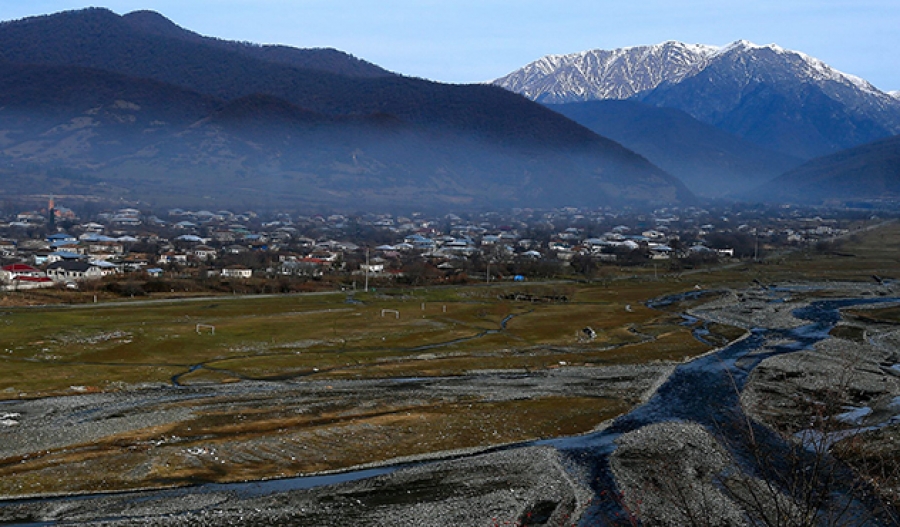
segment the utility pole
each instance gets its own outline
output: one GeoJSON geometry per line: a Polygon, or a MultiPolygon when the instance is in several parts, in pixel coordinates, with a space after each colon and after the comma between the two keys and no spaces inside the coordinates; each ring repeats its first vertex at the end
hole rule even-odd
{"type": "Polygon", "coordinates": [[[367,247],[366,251],[366,255],[365,276],[365,292],[368,292],[368,287],[369,275],[368,277],[369,269],[369,250],[367,247]]]}
{"type": "Polygon", "coordinates": [[[755,231],[755,237],[754,258],[754,262],[758,261],[758,253],[759,239],[759,235],[758,231],[755,231]]]}

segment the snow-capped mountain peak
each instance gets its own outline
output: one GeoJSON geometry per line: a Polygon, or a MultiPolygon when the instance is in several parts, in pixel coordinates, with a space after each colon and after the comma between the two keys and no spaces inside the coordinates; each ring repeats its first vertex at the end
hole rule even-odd
{"type": "Polygon", "coordinates": [[[880,98],[885,98],[885,94],[860,77],[838,71],[820,60],[798,51],[788,50],[774,43],[761,45],[745,40],[738,40],[723,47],[668,41],[656,45],[624,47],[612,50],[597,49],[564,55],[548,55],[492,83],[541,102],[554,103],[609,99],[625,99],[653,89],[663,83],[677,83],[702,71],[715,62],[733,60],[737,57],[743,62],[749,78],[778,71],[792,70],[789,75],[803,77],[814,83],[834,82],[847,85],[880,98]]]}
{"type": "Polygon", "coordinates": [[[884,94],[865,80],[857,76],[842,72],[830,66],[821,60],[799,51],[785,49],[776,44],[758,45],[746,40],[740,40],[720,49],[716,54],[716,58],[737,54],[746,57],[760,57],[762,53],[771,52],[780,58],[782,64],[777,65],[773,62],[766,63],[764,67],[769,69],[792,68],[796,70],[796,75],[806,77],[813,82],[834,82],[852,85],[858,89],[876,95],[883,96],[884,94]]]}
{"type": "Polygon", "coordinates": [[[701,70],[719,48],[700,44],[686,44],[673,40],[650,46],[637,46],[608,50],[599,49],[564,55],[548,55],[493,83],[538,101],[551,103],[598,99],[624,99],[653,88],[664,82],[677,82],[701,70]]]}
{"type": "Polygon", "coordinates": [[[633,99],[648,105],[681,110],[698,120],[774,150],[791,155],[808,158],[900,133],[900,94],[882,92],[862,78],[839,71],[817,58],[773,44],[759,45],[746,40],[739,40],[722,47],[668,41],[650,46],[638,46],[609,50],[595,50],[572,54],[546,57],[493,82],[542,103],[562,103],[609,99],[633,99]]]}
{"type": "Polygon", "coordinates": [[[786,51],[778,45],[773,43],[764,45],[759,45],[747,40],[741,39],[719,48],[716,54],[719,55],[727,53],[736,50],[741,51],[745,51],[767,49],[778,53],[782,53],[786,51]]]}

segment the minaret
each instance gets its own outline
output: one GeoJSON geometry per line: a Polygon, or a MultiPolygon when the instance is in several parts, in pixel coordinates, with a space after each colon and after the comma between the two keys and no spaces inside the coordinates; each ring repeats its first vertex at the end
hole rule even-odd
{"type": "Polygon", "coordinates": [[[55,201],[53,195],[51,195],[48,204],[49,226],[51,229],[55,227],[55,201]]]}

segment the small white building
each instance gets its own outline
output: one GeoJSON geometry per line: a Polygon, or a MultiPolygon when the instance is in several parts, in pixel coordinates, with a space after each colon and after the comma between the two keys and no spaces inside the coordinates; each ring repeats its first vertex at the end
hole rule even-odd
{"type": "Polygon", "coordinates": [[[385,268],[384,263],[377,262],[379,263],[360,264],[360,271],[364,273],[373,274],[379,274],[384,272],[385,268]]]}
{"type": "Polygon", "coordinates": [[[65,260],[51,263],[46,270],[47,276],[57,282],[63,282],[93,279],[97,279],[109,274],[106,270],[97,265],[92,262],[80,261],[65,260]]]}
{"type": "Polygon", "coordinates": [[[241,267],[229,267],[221,270],[220,275],[225,278],[233,278],[246,279],[252,277],[252,269],[245,268],[241,267]]]}
{"type": "Polygon", "coordinates": [[[195,247],[191,251],[194,258],[200,261],[204,261],[216,259],[217,252],[214,248],[204,245],[199,246],[195,247]]]}

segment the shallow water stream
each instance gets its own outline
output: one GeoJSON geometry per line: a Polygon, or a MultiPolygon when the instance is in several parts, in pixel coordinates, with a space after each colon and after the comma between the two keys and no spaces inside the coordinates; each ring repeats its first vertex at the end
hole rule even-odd
{"type": "MultiPolygon", "coordinates": [[[[689,421],[699,423],[728,446],[731,454],[748,472],[762,474],[762,467],[755,466],[747,445],[738,440],[723,437],[724,431],[747,422],[739,403],[739,394],[752,370],[763,360],[771,356],[806,349],[824,338],[840,319],[839,309],[851,306],[881,302],[897,302],[897,298],[822,300],[795,311],[794,316],[810,323],[790,330],[759,328],[753,329],[749,335],[715,352],[679,366],[649,401],[617,419],[604,430],[586,435],[525,444],[548,445],[560,450],[577,469],[573,473],[585,474],[597,497],[580,522],[584,526],[606,525],[606,520],[622,512],[620,504],[613,500],[599,499],[603,491],[616,488],[609,466],[609,457],[615,448],[615,440],[623,434],[651,424],[672,421],[689,421]]],[[[353,471],[333,475],[291,478],[260,482],[228,484],[206,484],[187,488],[133,493],[134,500],[177,498],[188,495],[213,494],[226,492],[243,497],[254,497],[363,479],[390,473],[410,466],[399,465],[373,469],[353,471]]],[[[753,431],[775,448],[784,444],[782,440],[761,426],[753,431]]],[[[666,305],[698,296],[699,292],[660,299],[649,306],[666,305]]],[[[63,504],[67,501],[89,499],[89,497],[44,498],[42,502],[63,504]]],[[[866,504],[855,502],[851,505],[860,509],[859,515],[865,514],[866,504]]],[[[0,502],[0,508],[24,501],[20,501],[0,502]]],[[[43,522],[6,525],[48,525],[43,522]]]]}
{"type": "MultiPolygon", "coordinates": [[[[754,328],[746,338],[737,341],[713,353],[679,366],[648,402],[616,420],[602,431],[579,437],[557,439],[545,442],[564,452],[577,464],[588,470],[590,484],[599,498],[602,491],[616,488],[609,466],[609,457],[615,448],[615,440],[624,434],[652,424],[671,421],[687,421],[699,423],[729,449],[731,455],[750,473],[761,476],[767,468],[757,466],[748,444],[736,436],[724,437],[728,432],[745,428],[748,421],[739,404],[739,395],[751,371],[766,358],[810,348],[817,342],[829,337],[829,332],[841,318],[839,309],[858,305],[898,301],[892,298],[817,301],[794,311],[794,316],[810,323],[790,330],[754,328]]],[[[607,518],[620,517],[625,513],[616,499],[597,499],[579,525],[588,526],[604,525],[607,518]]],[[[773,452],[789,450],[783,440],[764,427],[754,426],[753,432],[758,441],[764,441],[773,452]]],[[[861,510],[855,515],[869,517],[868,511],[861,510]]],[[[852,503],[852,507],[866,508],[866,504],[852,503]]],[[[683,295],[664,300],[680,301],[683,295]]]]}

